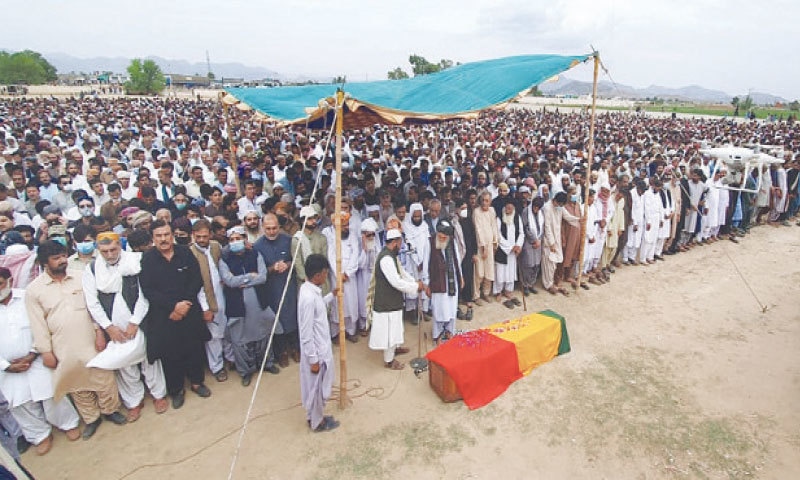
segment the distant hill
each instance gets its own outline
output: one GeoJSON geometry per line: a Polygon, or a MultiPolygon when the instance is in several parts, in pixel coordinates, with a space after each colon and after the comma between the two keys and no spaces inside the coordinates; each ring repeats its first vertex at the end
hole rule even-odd
{"type": "MultiPolygon", "coordinates": [[[[616,97],[632,99],[658,98],[662,99],[711,103],[730,103],[733,96],[722,91],[709,89],[695,85],[677,88],[666,87],[654,85],[644,88],[637,88],[621,84],[615,85],[608,81],[598,81],[598,96],[606,98],[616,97]]],[[[592,95],[592,83],[574,80],[561,76],[558,81],[540,85],[539,90],[546,95],[592,95]]],[[[781,97],[764,93],[752,92],[751,97],[756,105],[771,105],[778,102],[787,104],[787,100],[781,97]]],[[[744,98],[747,94],[740,94],[739,98],[744,98]]]]}
{"type": "MultiPolygon", "coordinates": [[[[42,55],[56,67],[59,73],[81,72],[88,73],[98,71],[110,71],[116,73],[125,73],[131,59],[123,57],[104,57],[80,58],[62,53],[47,53],[42,55]]],[[[219,63],[211,62],[211,70],[217,78],[242,78],[246,80],[256,80],[268,78],[291,81],[322,80],[300,76],[288,76],[266,68],[249,66],[239,63],[219,63]]],[[[156,56],[149,56],[144,58],[154,60],[161,68],[164,73],[169,73],[191,75],[197,74],[204,75],[208,72],[206,62],[189,62],[185,60],[167,59],[156,56]]],[[[329,77],[324,81],[330,81],[329,77]]]]}

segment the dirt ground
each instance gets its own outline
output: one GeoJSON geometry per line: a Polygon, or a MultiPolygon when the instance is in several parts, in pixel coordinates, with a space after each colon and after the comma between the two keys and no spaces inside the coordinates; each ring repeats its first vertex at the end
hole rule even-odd
{"type": "MultiPolygon", "coordinates": [[[[378,478],[515,479],[543,478],[630,479],[677,478],[726,479],[800,479],[800,285],[800,227],[757,227],[738,246],[726,241],[695,249],[649,267],[626,267],[618,270],[610,284],[564,298],[543,293],[528,297],[528,310],[553,309],[566,317],[573,351],[539,367],[486,407],[470,412],[461,402],[444,405],[429,387],[426,373],[418,380],[410,369],[397,373],[382,368],[380,353],[369,351],[364,340],[347,349],[349,377],[357,383],[350,408],[340,412],[333,401],[327,409],[343,423],[334,433],[310,434],[299,403],[298,366],[292,365],[276,376],[264,375],[235,469],[235,479],[374,479],[378,478]]],[[[41,458],[31,450],[22,459],[40,479],[100,478],[141,480],[227,478],[241,426],[255,383],[244,389],[234,375],[223,385],[208,377],[213,396],[205,400],[188,393],[185,407],[157,417],[149,401],[140,421],[120,428],[105,422],[91,441],[68,442],[63,434],[57,434],[53,451],[41,458]]],[[[476,309],[476,320],[458,325],[466,330],[524,313],[494,304],[476,309]]],[[[406,325],[407,345],[416,351],[416,329],[406,325]]]]}

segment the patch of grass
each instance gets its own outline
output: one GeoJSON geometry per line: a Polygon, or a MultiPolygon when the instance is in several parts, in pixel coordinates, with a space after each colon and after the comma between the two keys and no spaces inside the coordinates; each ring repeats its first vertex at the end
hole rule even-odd
{"type": "Polygon", "coordinates": [[[687,392],[675,383],[674,375],[656,350],[639,349],[614,356],[599,357],[596,364],[582,374],[570,374],[565,380],[567,396],[563,399],[566,412],[563,428],[550,430],[552,434],[572,435],[581,439],[588,453],[595,456],[604,453],[612,438],[618,446],[617,456],[630,456],[642,452],[659,460],[664,470],[675,474],[691,472],[700,477],[724,475],[731,479],[753,478],[757,471],[756,466],[762,461],[768,445],[758,435],[757,429],[750,428],[747,420],[739,418],[710,418],[702,414],[698,406],[687,400],[687,392]]]}
{"type": "Polygon", "coordinates": [[[337,451],[330,457],[322,460],[319,464],[320,470],[316,477],[321,479],[358,478],[386,478],[399,467],[413,464],[445,471],[441,459],[444,454],[461,451],[464,447],[475,445],[475,438],[466,428],[458,424],[452,424],[444,429],[431,422],[414,422],[387,426],[375,433],[347,442],[347,446],[337,451]]]}

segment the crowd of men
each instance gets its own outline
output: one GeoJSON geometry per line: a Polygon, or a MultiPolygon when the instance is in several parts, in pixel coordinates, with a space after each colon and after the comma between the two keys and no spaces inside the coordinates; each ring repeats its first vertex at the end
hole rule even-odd
{"type": "Polygon", "coordinates": [[[321,414],[333,380],[332,345],[337,345],[341,322],[347,342],[368,338],[368,348],[382,351],[384,368],[403,369],[404,322],[429,320],[436,345],[456,335],[456,320],[471,321],[476,307],[495,301],[512,311],[530,294],[564,295],[605,284],[622,265],[651,265],[669,256],[724,239],[737,242],[757,225],[791,226],[798,212],[800,132],[797,123],[651,117],[621,113],[598,114],[593,159],[588,158],[589,115],[518,109],[487,113],[479,118],[412,126],[372,126],[345,131],[342,210],[335,210],[334,144],[324,132],[254,120],[247,112],[232,111],[230,140],[218,102],[163,99],[87,99],[16,99],[0,103],[0,377],[0,388],[25,440],[43,455],[52,448],[52,427],[65,431],[68,439],[90,438],[104,419],[120,425],[140,418],[147,390],[158,413],[184,405],[186,384],[200,398],[210,397],[205,370],[219,383],[233,371],[245,387],[261,367],[273,374],[299,362],[301,393],[313,431],[333,430],[339,422],[321,414]],[[785,162],[744,175],[699,152],[699,141],[736,145],[755,143],[784,146],[785,162]],[[336,215],[341,222],[341,285],[336,285],[336,215]],[[335,297],[342,292],[341,319],[335,297]]]}

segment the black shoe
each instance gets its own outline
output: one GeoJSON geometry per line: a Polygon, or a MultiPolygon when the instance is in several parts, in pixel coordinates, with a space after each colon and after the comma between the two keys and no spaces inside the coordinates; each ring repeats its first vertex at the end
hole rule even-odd
{"type": "Polygon", "coordinates": [[[473,319],[473,310],[472,308],[468,308],[466,313],[463,320],[470,321],[473,319]]]}
{"type": "Polygon", "coordinates": [[[264,369],[264,371],[268,372],[272,374],[279,374],[281,369],[277,366],[273,364],[274,365],[266,365],[264,369]]]}
{"type": "Polygon", "coordinates": [[[357,335],[358,334],[346,334],[345,336],[346,340],[352,343],[357,343],[359,339],[357,335]]]}
{"type": "Polygon", "coordinates": [[[173,409],[179,409],[183,406],[185,399],[185,391],[181,391],[181,392],[171,395],[172,399],[172,405],[173,409]]]}
{"type": "Polygon", "coordinates": [[[24,454],[30,447],[31,443],[27,441],[24,437],[25,436],[20,436],[17,440],[17,449],[20,455],[24,454]]]}
{"type": "Polygon", "coordinates": [[[529,289],[532,294],[537,294],[539,293],[537,289],[534,287],[530,287],[530,289],[529,289]]]}
{"type": "Polygon", "coordinates": [[[125,415],[123,415],[119,412],[114,412],[111,414],[104,414],[103,417],[108,420],[117,425],[123,425],[127,423],[127,419],[125,415]]]}
{"type": "Polygon", "coordinates": [[[87,424],[82,434],[83,440],[87,440],[93,436],[102,422],[102,416],[97,418],[98,419],[91,423],[87,424]]]}
{"type": "Polygon", "coordinates": [[[458,320],[465,320],[466,316],[460,309],[457,309],[457,315],[456,315],[458,320]]]}
{"type": "Polygon", "coordinates": [[[211,396],[211,392],[209,388],[203,384],[200,384],[200,385],[196,387],[192,386],[191,389],[192,391],[202,398],[207,398],[211,396]]]}
{"type": "Polygon", "coordinates": [[[241,378],[241,382],[242,386],[246,387],[250,385],[251,381],[251,374],[246,374],[241,378]]]}
{"type": "Polygon", "coordinates": [[[332,417],[328,417],[326,416],[317,428],[313,430],[316,434],[317,433],[333,430],[340,426],[340,422],[339,422],[332,417]]]}

